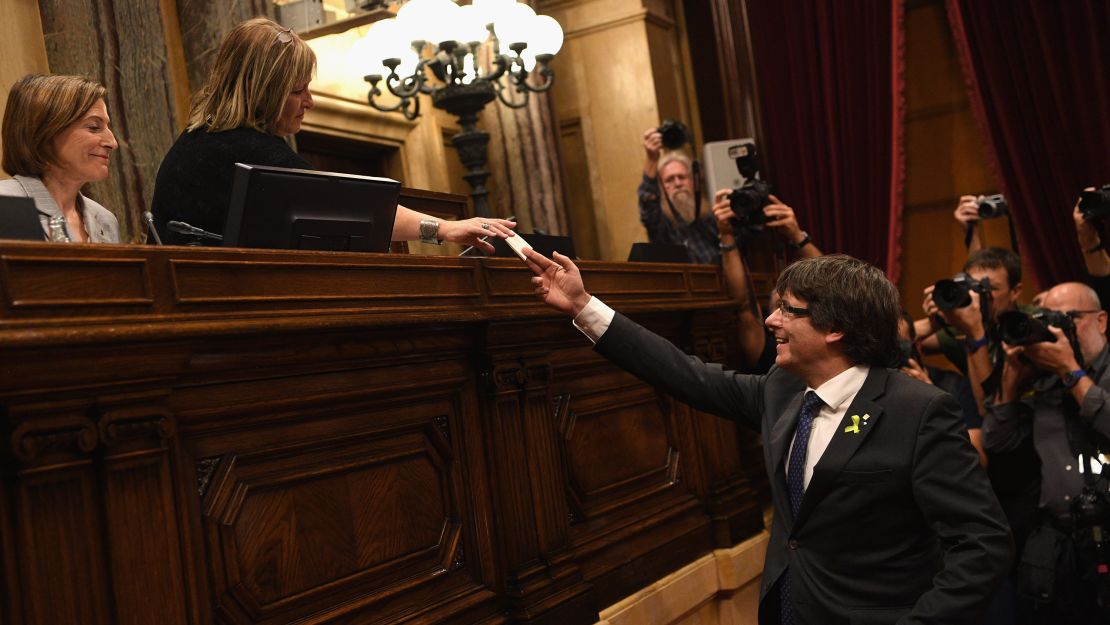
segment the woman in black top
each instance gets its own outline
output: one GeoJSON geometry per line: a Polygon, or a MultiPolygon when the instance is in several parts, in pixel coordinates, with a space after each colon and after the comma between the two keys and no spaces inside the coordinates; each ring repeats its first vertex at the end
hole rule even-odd
{"type": "MultiPolygon", "coordinates": [[[[308,86],[315,67],[315,54],[297,34],[266,18],[255,18],[238,24],[222,42],[208,81],[193,103],[188,126],[168,152],[158,171],[152,205],[156,225],[166,243],[185,244],[187,239],[166,229],[167,221],[181,221],[210,232],[221,233],[226,220],[235,163],[313,169],[311,165],[289,147],[283,138],[299,131],[306,110],[314,105],[308,86]]],[[[508,237],[515,223],[502,219],[482,218],[446,222],[398,205],[393,232],[393,240],[414,240],[423,237],[477,246],[491,253],[494,247],[479,238],[490,235],[508,237]]]]}

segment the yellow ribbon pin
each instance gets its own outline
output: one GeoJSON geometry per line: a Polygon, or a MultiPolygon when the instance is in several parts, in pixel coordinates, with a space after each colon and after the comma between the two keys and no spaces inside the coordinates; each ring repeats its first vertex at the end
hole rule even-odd
{"type": "MultiPolygon", "coordinates": [[[[851,425],[845,427],[844,431],[851,434],[859,434],[859,415],[855,414],[851,416],[851,425]]],[[[864,414],[864,425],[867,425],[867,420],[872,418],[870,414],[864,414]]]]}
{"type": "Polygon", "coordinates": [[[858,434],[860,431],[859,427],[860,419],[859,415],[851,415],[852,425],[848,426],[844,429],[844,432],[849,433],[858,434]]]}

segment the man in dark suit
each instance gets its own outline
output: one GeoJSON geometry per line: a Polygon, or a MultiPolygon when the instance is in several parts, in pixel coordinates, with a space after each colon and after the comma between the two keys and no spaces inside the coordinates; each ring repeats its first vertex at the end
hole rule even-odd
{"type": "Polygon", "coordinates": [[[977,622],[995,588],[1008,569],[1013,555],[1011,536],[951,396],[885,367],[897,361],[897,290],[876,267],[843,255],[804,259],[786,268],[775,287],[782,304],[765,320],[776,341],[776,364],[766,376],[740,375],[688,355],[609,308],[586,292],[576,265],[557,253],[554,261],[528,251],[537,296],[556,309],[573,316],[575,325],[596,343],[595,350],[623,368],[698,409],[738,421],[761,431],[775,512],[761,586],[759,622],[789,625],[968,623],[977,622]]]}

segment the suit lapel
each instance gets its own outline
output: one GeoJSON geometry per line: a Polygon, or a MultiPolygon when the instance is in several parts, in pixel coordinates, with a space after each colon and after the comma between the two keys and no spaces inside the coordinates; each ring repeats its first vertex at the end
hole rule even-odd
{"type": "Polygon", "coordinates": [[[814,473],[804,495],[795,525],[803,522],[810,512],[827,494],[846,463],[849,461],[866,439],[883,412],[883,408],[874,401],[883,391],[890,372],[884,368],[872,367],[863,385],[839,424],[831,440],[814,469],[814,473]]]}
{"type": "Polygon", "coordinates": [[[785,470],[783,466],[783,460],[788,449],[794,433],[799,412],[804,394],[804,392],[799,392],[786,406],[772,427],[770,444],[772,468],[775,474],[772,479],[785,478],[785,470]]]}

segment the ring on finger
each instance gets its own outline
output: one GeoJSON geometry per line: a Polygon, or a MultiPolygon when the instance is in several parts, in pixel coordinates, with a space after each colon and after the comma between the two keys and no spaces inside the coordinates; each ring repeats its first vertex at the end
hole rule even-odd
{"type": "Polygon", "coordinates": [[[491,227],[489,223],[482,223],[480,227],[486,230],[489,230],[491,227]]]}

